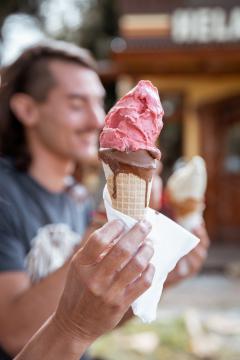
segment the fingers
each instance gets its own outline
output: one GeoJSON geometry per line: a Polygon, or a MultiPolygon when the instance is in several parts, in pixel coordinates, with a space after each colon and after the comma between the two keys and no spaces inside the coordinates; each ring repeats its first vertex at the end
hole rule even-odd
{"type": "MultiPolygon", "coordinates": [[[[91,290],[97,295],[102,294],[109,290],[109,289],[115,280],[115,276],[119,274],[121,271],[137,252],[139,247],[143,242],[150,231],[151,227],[147,222],[143,221],[137,223],[133,228],[126,233],[122,235],[116,244],[112,248],[109,252],[99,263],[96,268],[94,274],[91,279],[91,290]]],[[[121,283],[122,289],[125,285],[121,283]]]]}
{"type": "Polygon", "coordinates": [[[189,275],[190,271],[190,268],[188,260],[186,258],[182,258],[178,263],[176,268],[177,274],[180,277],[178,278],[183,278],[189,275]]]}
{"type": "Polygon", "coordinates": [[[131,284],[130,284],[126,290],[125,301],[130,304],[134,301],[151,286],[155,271],[154,265],[150,264],[148,266],[142,274],[131,284]]]}
{"type": "Polygon", "coordinates": [[[210,242],[208,234],[206,228],[204,224],[203,224],[199,226],[193,230],[193,233],[200,239],[200,243],[206,247],[207,248],[209,246],[210,242]]]}
{"type": "Polygon", "coordinates": [[[109,295],[115,297],[120,298],[122,294],[124,288],[135,281],[139,276],[141,274],[145,271],[149,264],[149,262],[153,255],[154,251],[150,243],[146,243],[141,246],[136,254],[120,272],[116,276],[113,284],[109,290],[109,295]]]}
{"type": "Polygon", "coordinates": [[[203,262],[205,260],[206,260],[208,252],[206,247],[201,244],[200,245],[196,247],[195,252],[194,252],[196,256],[198,256],[199,259],[203,262]]]}
{"type": "Polygon", "coordinates": [[[102,227],[91,234],[86,243],[79,253],[78,258],[79,263],[83,265],[90,265],[96,263],[103,252],[105,252],[114,244],[117,239],[124,231],[124,225],[120,220],[115,220],[106,224],[102,227]]]}
{"type": "Polygon", "coordinates": [[[191,266],[193,270],[194,271],[195,271],[199,270],[206,258],[207,254],[207,253],[206,249],[202,246],[198,246],[195,250],[188,255],[190,256],[187,256],[188,261],[191,266]]]}
{"type": "Polygon", "coordinates": [[[179,261],[173,271],[168,275],[167,280],[165,284],[165,286],[171,286],[179,282],[196,274],[201,268],[205,260],[207,255],[207,251],[205,246],[204,245],[203,247],[201,243],[199,245],[188,254],[181,259],[179,261]]]}
{"type": "Polygon", "coordinates": [[[164,285],[165,288],[175,285],[177,283],[182,280],[182,276],[179,274],[178,265],[173,269],[175,270],[173,270],[169,273],[165,282],[164,285]]]}
{"type": "Polygon", "coordinates": [[[182,278],[188,277],[193,275],[200,270],[201,267],[207,256],[207,249],[209,245],[209,240],[207,232],[205,227],[203,223],[202,225],[193,230],[193,232],[196,236],[200,238],[200,243],[187,255],[182,259],[178,262],[177,270],[182,278]]]}
{"type": "Polygon", "coordinates": [[[177,266],[177,270],[180,276],[183,278],[191,276],[198,272],[203,264],[204,260],[206,259],[207,253],[205,248],[199,245],[187,255],[180,260],[177,266]]]}
{"type": "Polygon", "coordinates": [[[191,262],[194,262],[194,260],[201,263],[206,259],[207,255],[207,251],[208,247],[204,244],[201,241],[190,253],[186,255],[186,258],[192,259],[191,262]]]}
{"type": "Polygon", "coordinates": [[[150,224],[144,220],[137,223],[133,228],[123,235],[122,235],[120,239],[103,260],[100,272],[103,278],[109,273],[114,274],[114,272],[121,270],[130,260],[137,251],[139,247],[145,239],[150,232],[151,228],[150,224]]]}

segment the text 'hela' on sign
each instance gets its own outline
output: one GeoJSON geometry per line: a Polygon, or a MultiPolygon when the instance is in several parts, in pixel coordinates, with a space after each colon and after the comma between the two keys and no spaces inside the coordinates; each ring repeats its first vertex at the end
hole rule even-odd
{"type": "Polygon", "coordinates": [[[172,14],[171,25],[171,34],[173,42],[182,43],[187,43],[196,42],[200,43],[217,42],[223,42],[240,41],[240,7],[233,8],[229,13],[224,9],[220,7],[215,7],[216,8],[182,9],[178,9],[172,14]]]}

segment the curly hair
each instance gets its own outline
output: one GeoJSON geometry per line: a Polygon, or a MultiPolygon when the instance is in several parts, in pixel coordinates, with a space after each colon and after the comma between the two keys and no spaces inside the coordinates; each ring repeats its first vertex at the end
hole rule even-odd
{"type": "Polygon", "coordinates": [[[56,60],[60,60],[69,62],[73,62],[97,72],[97,64],[87,49],[80,48],[76,45],[64,42],[52,40],[46,40],[25,50],[15,62],[1,70],[0,108],[0,156],[11,158],[16,168],[25,172],[29,167],[31,162],[31,157],[25,135],[25,130],[22,124],[11,109],[10,102],[14,94],[19,93],[24,93],[29,95],[35,100],[39,102],[45,101],[49,92],[54,86],[56,82],[49,68],[49,61],[56,60]]]}

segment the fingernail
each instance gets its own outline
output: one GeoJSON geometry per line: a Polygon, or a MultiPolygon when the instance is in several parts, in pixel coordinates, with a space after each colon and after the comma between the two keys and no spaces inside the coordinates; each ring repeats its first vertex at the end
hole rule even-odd
{"type": "Polygon", "coordinates": [[[139,221],[139,224],[142,230],[147,233],[148,232],[150,231],[152,227],[151,222],[150,224],[147,220],[143,219],[144,220],[139,221]]]}

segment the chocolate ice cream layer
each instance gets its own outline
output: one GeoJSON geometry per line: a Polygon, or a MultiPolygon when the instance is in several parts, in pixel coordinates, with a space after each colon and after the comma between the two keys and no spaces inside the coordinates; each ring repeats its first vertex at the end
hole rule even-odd
{"type": "Polygon", "coordinates": [[[116,162],[124,164],[127,164],[131,166],[144,168],[147,169],[154,169],[156,168],[156,164],[154,156],[149,152],[146,150],[140,150],[129,152],[123,152],[113,149],[100,149],[99,152],[99,156],[104,162],[109,164],[109,166],[111,161],[116,162]]]}
{"type": "Polygon", "coordinates": [[[122,152],[117,150],[111,149],[99,149],[99,155],[100,159],[111,168],[114,178],[114,187],[112,197],[116,198],[117,194],[116,183],[116,176],[120,173],[131,173],[145,180],[146,184],[145,201],[145,205],[147,206],[148,183],[152,180],[153,173],[156,168],[156,161],[152,154],[145,150],[139,150],[131,152],[122,152]]]}

